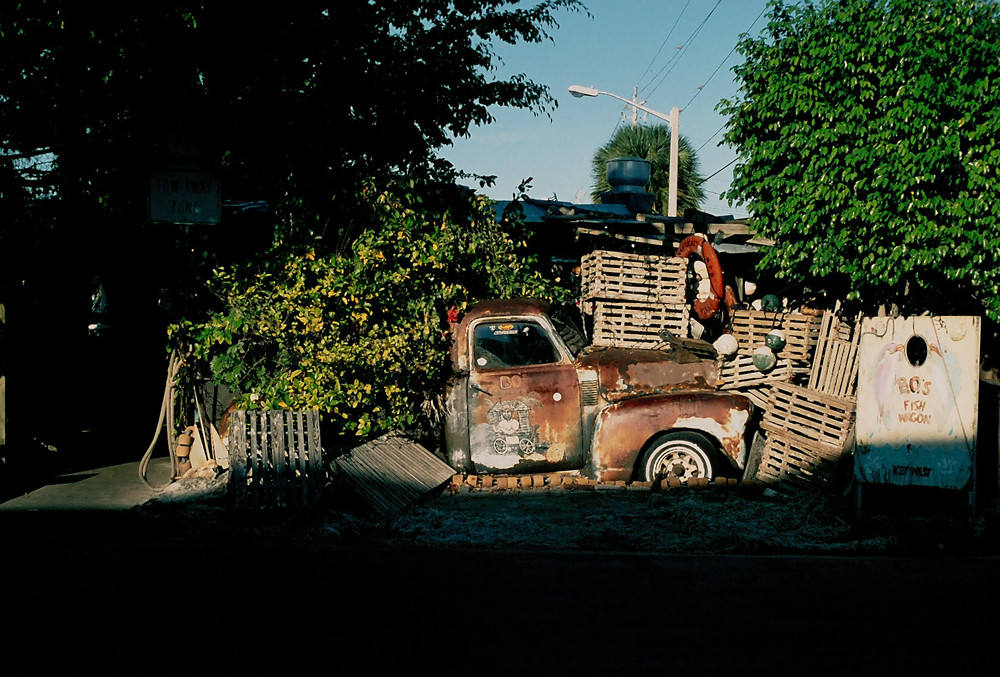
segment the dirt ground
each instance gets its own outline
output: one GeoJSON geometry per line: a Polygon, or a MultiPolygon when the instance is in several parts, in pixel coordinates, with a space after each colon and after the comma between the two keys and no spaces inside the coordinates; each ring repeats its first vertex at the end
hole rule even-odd
{"type": "Polygon", "coordinates": [[[247,529],[257,538],[304,539],[334,545],[364,545],[535,550],[612,551],[658,553],[780,554],[786,553],[947,555],[1000,554],[1000,516],[995,498],[983,499],[973,517],[969,517],[967,494],[906,491],[869,496],[860,513],[852,488],[779,491],[759,486],[682,488],[665,491],[636,490],[620,487],[550,487],[526,490],[488,490],[444,486],[403,511],[373,514],[341,488],[331,487],[322,508],[306,517],[273,511],[234,515],[227,507],[225,474],[214,480],[180,480],[139,510],[150,519],[184,515],[197,525],[194,530],[208,536],[222,529],[230,538],[247,529]]]}

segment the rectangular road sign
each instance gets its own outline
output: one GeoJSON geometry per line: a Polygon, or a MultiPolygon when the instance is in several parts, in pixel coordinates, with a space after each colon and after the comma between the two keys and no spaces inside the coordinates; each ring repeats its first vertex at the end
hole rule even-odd
{"type": "Polygon", "coordinates": [[[151,174],[149,193],[149,221],[184,224],[219,224],[221,217],[221,193],[218,178],[213,174],[207,172],[187,171],[162,171],[151,174]]]}

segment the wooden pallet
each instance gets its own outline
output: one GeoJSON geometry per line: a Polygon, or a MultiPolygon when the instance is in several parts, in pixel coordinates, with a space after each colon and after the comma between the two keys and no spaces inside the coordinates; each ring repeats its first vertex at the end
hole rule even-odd
{"type": "Polygon", "coordinates": [[[855,412],[855,399],[833,396],[789,383],[772,383],[767,407],[760,427],[769,433],[778,433],[823,452],[838,456],[843,451],[853,431],[855,412]]]}
{"type": "Polygon", "coordinates": [[[785,435],[773,432],[768,434],[759,464],[756,469],[755,479],[766,484],[782,484],[791,486],[806,487],[825,484],[832,479],[840,461],[840,456],[835,456],[785,435]]]}
{"type": "Polygon", "coordinates": [[[687,338],[690,330],[690,310],[687,304],[658,304],[628,303],[601,300],[594,302],[593,310],[594,319],[593,336],[593,344],[599,346],[609,346],[639,348],[653,348],[662,347],[665,342],[659,332],[664,329],[681,338],[687,338]]]}
{"type": "Polygon", "coordinates": [[[583,257],[581,264],[581,291],[583,300],[599,299],[664,304],[684,304],[686,299],[686,279],[688,260],[673,256],[640,255],[608,251],[596,251],[583,257]]]}
{"type": "Polygon", "coordinates": [[[231,413],[229,436],[230,458],[230,474],[228,486],[232,503],[239,508],[298,508],[317,507],[321,502],[326,479],[320,439],[318,411],[246,411],[238,410],[231,413]]]}
{"type": "Polygon", "coordinates": [[[750,350],[764,344],[766,335],[773,330],[782,330],[787,344],[779,353],[780,357],[794,361],[809,361],[819,337],[822,319],[816,316],[791,313],[775,313],[742,309],[732,312],[731,331],[741,346],[745,346],[750,350]]]}

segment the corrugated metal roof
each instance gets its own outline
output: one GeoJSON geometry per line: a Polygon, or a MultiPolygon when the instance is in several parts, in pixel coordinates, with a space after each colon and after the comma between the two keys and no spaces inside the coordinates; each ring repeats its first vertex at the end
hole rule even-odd
{"type": "Polygon", "coordinates": [[[391,433],[364,445],[355,448],[343,456],[336,458],[335,463],[339,478],[349,486],[350,490],[375,512],[382,512],[402,510],[441,486],[456,473],[453,469],[418,443],[398,433],[391,433]]]}

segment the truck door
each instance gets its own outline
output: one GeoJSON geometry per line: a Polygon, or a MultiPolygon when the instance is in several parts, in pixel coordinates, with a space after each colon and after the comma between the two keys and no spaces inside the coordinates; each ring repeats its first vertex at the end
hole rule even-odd
{"type": "Polygon", "coordinates": [[[556,342],[541,323],[529,320],[500,320],[485,318],[474,325],[470,334],[471,363],[467,395],[471,460],[477,472],[531,472],[579,468],[585,462],[581,431],[580,390],[576,370],[566,349],[556,342]]]}

